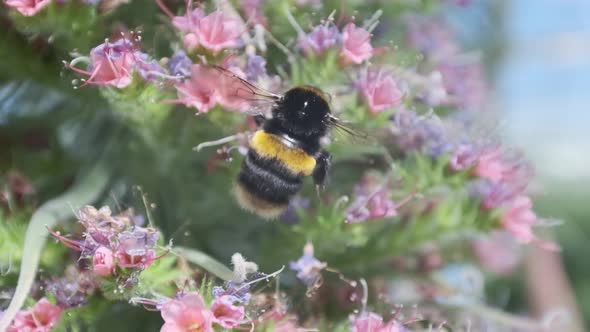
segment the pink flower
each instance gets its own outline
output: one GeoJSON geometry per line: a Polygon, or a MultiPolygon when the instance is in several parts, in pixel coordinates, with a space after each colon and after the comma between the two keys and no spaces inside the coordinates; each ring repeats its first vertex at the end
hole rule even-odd
{"type": "Polygon", "coordinates": [[[247,19],[247,21],[265,26],[267,25],[267,20],[264,14],[263,8],[264,0],[240,0],[240,6],[245,18],[247,19]]]}
{"type": "Polygon", "coordinates": [[[346,223],[357,223],[371,220],[395,217],[398,213],[397,209],[409,201],[410,196],[402,201],[397,203],[391,199],[389,190],[387,188],[386,184],[380,184],[377,178],[371,175],[366,175],[355,187],[355,198],[351,205],[346,209],[346,223]]]}
{"type": "Polygon", "coordinates": [[[236,48],[241,46],[240,36],[245,30],[245,26],[239,17],[227,15],[218,10],[206,16],[201,9],[196,9],[182,18],[178,16],[173,18],[173,25],[182,31],[186,33],[183,40],[185,48],[191,50],[201,46],[216,53],[227,48],[236,48]]]}
{"type": "Polygon", "coordinates": [[[371,112],[377,113],[385,110],[400,103],[403,95],[398,87],[396,82],[392,75],[389,73],[380,69],[376,70],[368,69],[362,73],[356,82],[356,86],[364,98],[371,112]]]}
{"type": "Polygon", "coordinates": [[[50,331],[60,318],[63,311],[61,307],[50,303],[47,299],[43,298],[38,301],[32,309],[26,310],[22,310],[18,312],[12,324],[7,328],[7,332],[46,332],[50,331]]]}
{"type": "Polygon", "coordinates": [[[396,203],[389,198],[389,193],[384,187],[370,194],[370,196],[358,197],[347,211],[346,214],[346,223],[356,223],[376,219],[388,218],[397,216],[396,203]]]}
{"type": "Polygon", "coordinates": [[[354,317],[352,321],[352,332],[400,332],[404,331],[403,326],[394,319],[386,323],[383,323],[383,318],[375,313],[370,312],[368,313],[364,313],[357,317],[354,317]]]}
{"type": "Polygon", "coordinates": [[[213,314],[214,318],[214,322],[227,329],[231,329],[238,326],[243,320],[245,315],[245,311],[243,306],[237,306],[233,304],[234,297],[230,296],[222,296],[215,299],[210,308],[213,314]]]}
{"type": "Polygon", "coordinates": [[[86,71],[70,66],[71,69],[79,73],[91,76],[83,84],[110,85],[119,88],[123,88],[129,85],[132,80],[132,74],[135,69],[138,53],[135,49],[131,41],[124,38],[112,43],[106,42],[92,49],[90,55],[90,65],[88,70],[86,71]]]}
{"type": "Polygon", "coordinates": [[[500,218],[503,228],[514,236],[520,243],[529,243],[533,242],[540,247],[546,250],[553,251],[558,251],[561,249],[554,243],[542,240],[536,237],[532,231],[532,227],[539,224],[541,222],[532,210],[532,200],[527,196],[522,195],[516,197],[513,201],[508,204],[500,218]]]}
{"type": "Polygon", "coordinates": [[[473,252],[482,266],[487,270],[498,275],[508,275],[512,273],[518,265],[521,256],[518,253],[518,245],[513,237],[509,234],[505,232],[495,232],[484,238],[480,238],[472,242],[473,252]]]}
{"type": "Polygon", "coordinates": [[[536,215],[532,210],[532,202],[529,197],[520,195],[510,202],[500,218],[504,229],[511,233],[516,239],[523,243],[529,243],[535,239],[535,237],[532,231],[532,227],[538,223],[538,219],[536,215]]]}
{"type": "Polygon", "coordinates": [[[127,253],[123,250],[118,250],[116,254],[117,260],[118,265],[124,268],[136,268],[145,269],[151,265],[157,258],[154,250],[148,248],[143,255],[131,255],[127,253]]]}
{"type": "Polygon", "coordinates": [[[344,27],[342,34],[342,47],[340,55],[345,63],[352,63],[359,64],[371,58],[373,54],[373,48],[371,44],[371,35],[367,30],[358,27],[353,23],[351,22],[344,27]]]}
{"type": "Polygon", "coordinates": [[[176,16],[172,18],[172,23],[175,27],[181,31],[186,32],[193,32],[198,26],[199,21],[206,16],[202,9],[196,7],[192,12],[188,12],[183,16],[176,16]]]}
{"type": "MultiPolygon", "coordinates": [[[[217,104],[219,104],[231,110],[240,111],[246,110],[249,105],[248,100],[244,97],[251,97],[248,95],[239,95],[240,92],[244,90],[242,83],[233,76],[221,73],[215,69],[201,65],[196,64],[191,67],[191,78],[182,82],[176,84],[178,99],[171,102],[181,103],[189,107],[195,107],[201,113],[206,113],[217,104]]],[[[233,69],[232,69],[238,76],[246,76],[233,69]]]]}
{"type": "Polygon", "coordinates": [[[99,247],[95,252],[93,258],[93,271],[97,274],[101,276],[108,276],[112,273],[115,266],[113,254],[111,250],[105,247],[99,247]]]}
{"type": "Polygon", "coordinates": [[[198,34],[200,44],[207,49],[211,50],[216,53],[226,48],[236,48],[241,46],[240,35],[246,30],[240,19],[235,17],[226,15],[221,11],[217,10],[200,20],[198,34]]]}
{"type": "Polygon", "coordinates": [[[190,292],[178,299],[174,299],[170,300],[164,304],[161,310],[161,315],[165,322],[161,328],[160,332],[213,332],[212,324],[215,318],[210,310],[206,308],[205,304],[201,296],[195,292],[190,292]]]}
{"type": "Polygon", "coordinates": [[[178,99],[177,101],[188,107],[194,107],[201,113],[205,113],[215,106],[218,98],[217,95],[217,89],[219,86],[219,73],[215,72],[215,70],[199,64],[194,64],[191,68],[191,78],[175,85],[177,91],[178,99]]]}
{"type": "Polygon", "coordinates": [[[482,152],[477,158],[477,162],[475,167],[473,170],[473,174],[479,177],[489,179],[493,183],[498,183],[503,179],[505,174],[509,171],[509,165],[503,160],[501,151],[498,149],[492,149],[482,152]]]}
{"type": "Polygon", "coordinates": [[[51,0],[6,0],[5,4],[10,7],[14,8],[24,16],[33,16],[46,6],[50,4],[51,0]]]}

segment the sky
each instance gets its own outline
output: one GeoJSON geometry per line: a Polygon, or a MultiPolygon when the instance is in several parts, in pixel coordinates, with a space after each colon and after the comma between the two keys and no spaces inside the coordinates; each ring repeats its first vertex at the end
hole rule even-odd
{"type": "Polygon", "coordinates": [[[542,177],[566,181],[581,179],[590,180],[590,0],[518,0],[507,2],[505,27],[508,39],[508,49],[500,65],[494,86],[505,135],[512,143],[523,148],[535,165],[538,174],[542,177]]]}

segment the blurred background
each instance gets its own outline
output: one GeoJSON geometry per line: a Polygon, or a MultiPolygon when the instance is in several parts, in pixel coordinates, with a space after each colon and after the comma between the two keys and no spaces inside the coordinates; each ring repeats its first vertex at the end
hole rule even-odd
{"type": "MultiPolygon", "coordinates": [[[[536,209],[541,215],[563,221],[562,225],[553,229],[563,250],[562,254],[565,271],[572,284],[577,301],[583,314],[586,326],[590,325],[590,264],[585,263],[585,253],[590,252],[590,153],[590,42],[590,2],[585,0],[522,0],[518,1],[474,1],[471,6],[449,9],[448,16],[466,45],[482,49],[488,68],[488,77],[492,85],[495,103],[492,107],[498,112],[498,128],[507,142],[522,149],[535,166],[537,176],[534,190],[539,192],[536,198],[536,209]]],[[[554,303],[565,303],[568,299],[553,299],[554,303]]],[[[549,279],[550,271],[544,279],[549,279]]],[[[562,297],[569,296],[561,292],[562,297]]],[[[551,286],[549,281],[545,286],[551,286]]]]}
{"type": "MultiPolygon", "coordinates": [[[[467,50],[474,50],[483,58],[492,92],[490,118],[508,144],[522,149],[535,166],[537,174],[533,188],[537,214],[564,223],[550,230],[562,247],[561,260],[532,248],[527,253],[524,271],[511,278],[499,279],[490,286],[500,292],[510,290],[508,307],[514,311],[525,310],[527,301],[540,313],[561,306],[580,312],[580,320],[590,327],[590,267],[586,255],[590,250],[590,91],[590,0],[473,0],[469,1],[447,1],[445,13],[467,50]]],[[[115,132],[119,140],[133,140],[133,130],[105,106],[93,88],[73,91],[69,80],[62,78],[63,72],[46,73],[38,70],[44,63],[61,61],[40,44],[27,51],[24,43],[5,33],[5,22],[0,22],[0,99],[9,100],[0,107],[0,165],[11,165],[34,179],[41,200],[58,194],[63,188],[45,185],[61,181],[64,187],[71,183],[78,169],[91,166],[103,154],[108,156],[118,174],[129,182],[113,182],[111,194],[133,206],[142,206],[137,193],[122,197],[117,195],[133,184],[151,182],[153,186],[144,188],[159,205],[155,218],[168,221],[162,230],[180,245],[199,241],[199,247],[217,257],[229,258],[234,251],[224,243],[235,243],[247,257],[257,257],[255,243],[260,233],[277,231],[269,225],[260,226],[245,216],[237,230],[234,218],[237,208],[224,205],[228,193],[217,185],[236,169],[213,174],[192,172],[180,173],[176,170],[190,170],[211,161],[201,154],[188,153],[180,158],[172,149],[188,152],[201,137],[218,138],[215,118],[208,125],[196,129],[185,121],[193,114],[175,114],[166,122],[159,142],[147,147],[130,147],[137,158],[127,159],[129,151],[115,148],[118,142],[101,139],[115,132]],[[57,87],[53,92],[38,90],[35,83],[7,83],[11,77],[30,77],[36,81],[57,87]],[[19,63],[4,63],[5,56],[17,48],[22,56],[19,63]],[[196,227],[194,220],[201,218],[193,211],[208,211],[208,218],[196,227]],[[145,174],[141,171],[146,164],[154,165],[155,173],[145,174]],[[154,146],[159,147],[158,154],[141,154],[142,149],[149,151],[154,146]],[[200,187],[186,188],[186,183],[200,182],[200,187]],[[15,102],[20,105],[18,115],[13,111],[15,102]],[[89,108],[102,110],[92,114],[89,108]],[[75,94],[84,98],[70,98],[75,94]],[[224,228],[234,230],[229,234],[224,228]]],[[[140,11],[124,5],[119,15],[133,18],[130,27],[162,21],[150,14],[158,11],[151,0],[149,10],[140,11]]],[[[273,247],[271,242],[262,248],[273,247]]]]}

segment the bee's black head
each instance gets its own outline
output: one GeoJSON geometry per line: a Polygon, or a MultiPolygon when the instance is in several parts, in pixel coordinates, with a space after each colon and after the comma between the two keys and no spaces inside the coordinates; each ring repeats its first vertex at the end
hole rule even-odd
{"type": "Polygon", "coordinates": [[[298,136],[317,137],[323,136],[327,133],[328,125],[328,119],[331,112],[325,93],[318,89],[310,86],[299,86],[291,89],[286,92],[276,108],[273,111],[273,118],[278,120],[285,129],[298,136]]]}

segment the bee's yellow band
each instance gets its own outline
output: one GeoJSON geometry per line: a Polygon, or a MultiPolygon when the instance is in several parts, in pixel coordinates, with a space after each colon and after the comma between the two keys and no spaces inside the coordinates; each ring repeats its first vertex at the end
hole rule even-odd
{"type": "Polygon", "coordinates": [[[289,170],[296,174],[311,175],[316,165],[316,160],[301,149],[297,148],[290,148],[284,145],[279,138],[272,134],[269,134],[263,131],[257,131],[254,135],[250,143],[252,148],[260,155],[267,158],[275,158],[282,162],[289,170]]]}

